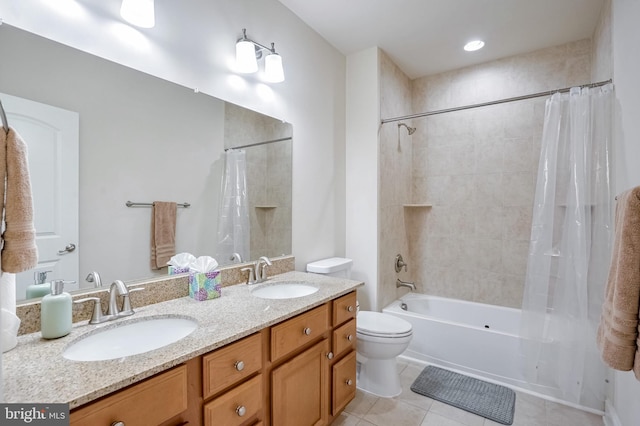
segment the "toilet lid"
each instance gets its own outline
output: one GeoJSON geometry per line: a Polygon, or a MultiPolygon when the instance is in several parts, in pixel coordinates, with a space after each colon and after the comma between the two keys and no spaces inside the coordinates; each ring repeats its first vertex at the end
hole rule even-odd
{"type": "Polygon", "coordinates": [[[357,331],[368,335],[377,336],[391,336],[398,337],[410,334],[412,330],[412,325],[407,321],[389,314],[384,314],[379,312],[367,311],[360,311],[357,315],[357,331]]]}

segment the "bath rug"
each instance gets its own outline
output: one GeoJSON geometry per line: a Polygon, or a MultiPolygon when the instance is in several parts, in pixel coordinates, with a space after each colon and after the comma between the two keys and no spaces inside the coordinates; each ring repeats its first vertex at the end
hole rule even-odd
{"type": "Polygon", "coordinates": [[[426,366],[409,388],[414,392],[453,406],[502,424],[509,425],[513,423],[515,400],[515,392],[511,389],[433,366],[426,366]]]}

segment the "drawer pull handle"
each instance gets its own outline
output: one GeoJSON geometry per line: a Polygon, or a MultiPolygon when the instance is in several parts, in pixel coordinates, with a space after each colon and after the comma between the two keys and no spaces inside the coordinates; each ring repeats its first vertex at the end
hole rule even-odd
{"type": "Polygon", "coordinates": [[[116,421],[111,424],[111,426],[125,426],[125,423],[121,421],[116,421]]]}
{"type": "Polygon", "coordinates": [[[241,417],[245,415],[246,413],[246,408],[243,406],[238,406],[235,411],[236,411],[237,415],[241,417]]]}
{"type": "Polygon", "coordinates": [[[350,334],[346,336],[346,339],[351,342],[352,340],[353,342],[353,335],[350,334]]]}
{"type": "Polygon", "coordinates": [[[329,360],[332,360],[334,358],[334,354],[332,352],[328,352],[326,356],[329,360]]]}
{"type": "Polygon", "coordinates": [[[310,335],[312,331],[311,332],[311,328],[307,327],[305,329],[304,327],[303,333],[308,336],[309,335],[310,335]]]}
{"type": "Polygon", "coordinates": [[[347,379],[345,382],[347,386],[351,386],[353,383],[354,382],[350,379],[347,379]]]}
{"type": "Polygon", "coordinates": [[[351,305],[350,305],[346,308],[348,312],[352,312],[354,311],[354,307],[351,305]]]}
{"type": "Polygon", "coordinates": [[[237,371],[241,371],[243,370],[245,366],[243,361],[236,361],[234,365],[237,371]]]}

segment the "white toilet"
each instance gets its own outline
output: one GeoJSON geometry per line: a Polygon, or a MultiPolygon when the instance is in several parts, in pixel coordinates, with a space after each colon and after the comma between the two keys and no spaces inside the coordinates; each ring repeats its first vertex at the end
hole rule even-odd
{"type": "MultiPolygon", "coordinates": [[[[381,397],[393,397],[399,395],[402,391],[399,374],[396,365],[396,357],[402,353],[407,348],[412,337],[412,324],[402,319],[385,313],[358,310],[357,317],[357,353],[358,363],[357,388],[381,397]]],[[[307,272],[322,274],[339,277],[350,278],[352,259],[334,257],[317,261],[307,264],[307,272]]]]}

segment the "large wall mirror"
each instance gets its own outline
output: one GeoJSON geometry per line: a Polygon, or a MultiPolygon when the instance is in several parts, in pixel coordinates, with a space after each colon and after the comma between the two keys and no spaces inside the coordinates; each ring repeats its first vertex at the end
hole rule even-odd
{"type": "Polygon", "coordinates": [[[246,153],[246,175],[250,229],[250,248],[243,262],[265,255],[272,257],[291,253],[291,169],[292,125],[83,52],[7,25],[0,28],[0,98],[8,111],[10,123],[40,120],[12,110],[14,101],[40,106],[55,114],[61,112],[76,120],[76,154],[67,155],[55,131],[47,136],[48,130],[20,133],[29,147],[32,181],[41,174],[42,186],[34,190],[35,220],[40,223],[39,238],[52,242],[67,218],[77,216],[77,236],[56,241],[51,253],[41,252],[39,267],[18,275],[17,299],[26,297],[26,286],[34,282],[34,272],[52,270],[47,279],[71,279],[70,289],[92,287],[86,278],[93,271],[100,273],[104,286],[116,279],[135,281],[167,273],[165,269],[153,270],[150,263],[151,207],[143,205],[127,207],[126,201],[145,204],[157,201],[173,201],[190,205],[177,208],[176,251],[215,257],[222,266],[233,262],[231,254],[221,251],[217,235],[226,150],[240,147],[246,153]],[[63,190],[65,170],[77,167],[76,186],[63,190]],[[67,259],[75,259],[77,266],[71,273],[60,266],[67,259]],[[71,166],[63,160],[78,157],[71,166]],[[49,137],[53,144],[38,145],[49,137]],[[73,201],[63,203],[65,195],[73,201]]]}

